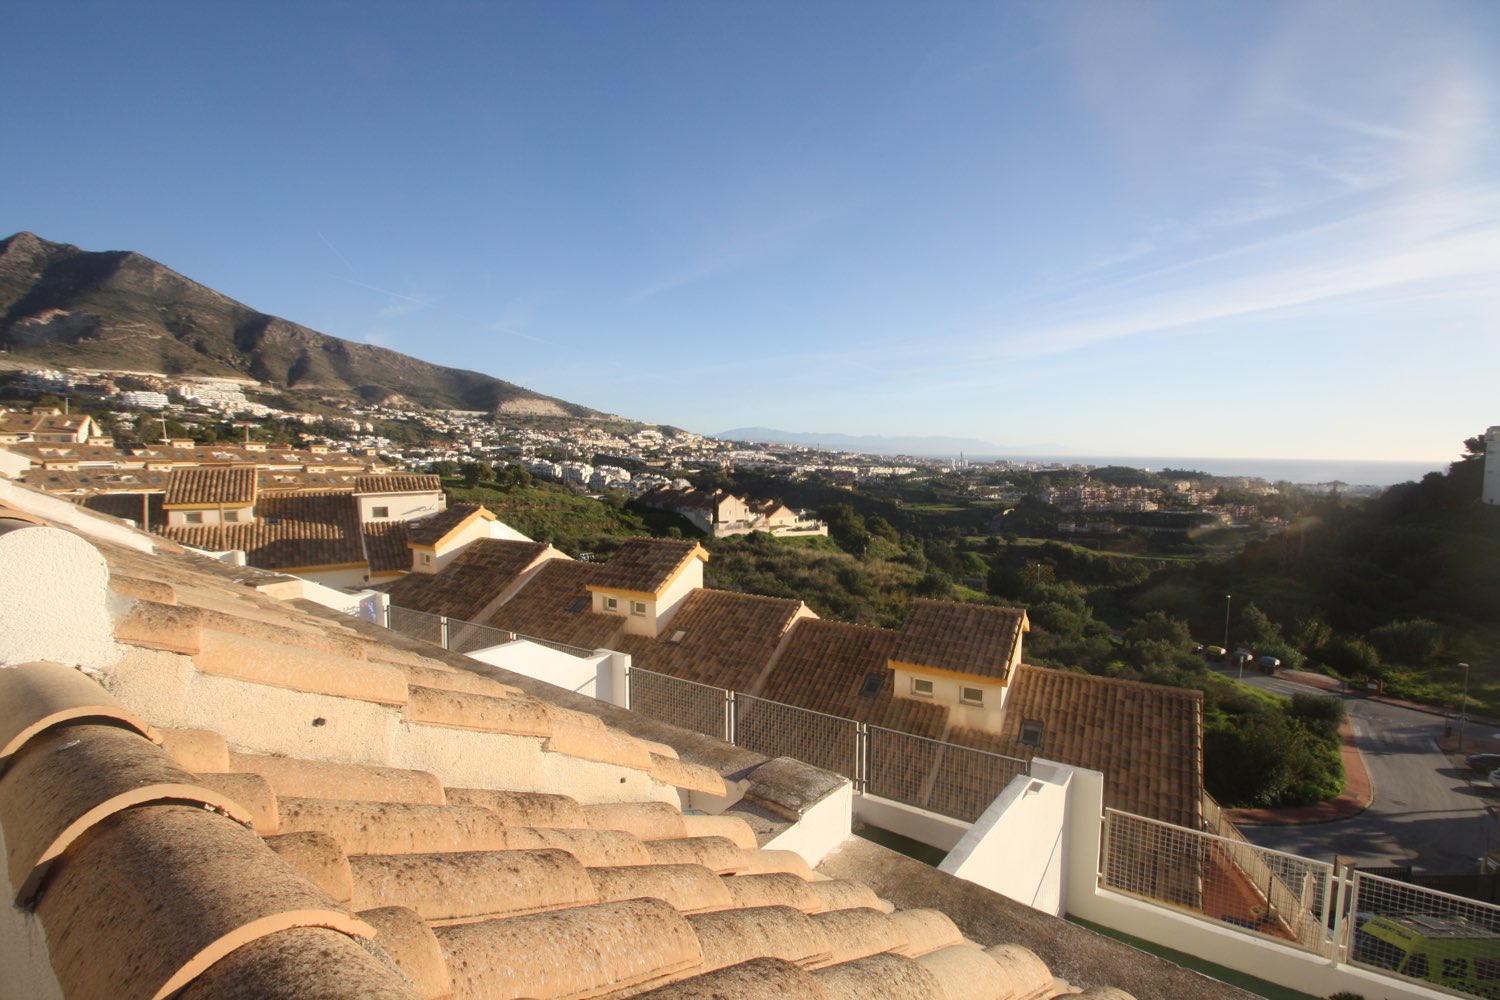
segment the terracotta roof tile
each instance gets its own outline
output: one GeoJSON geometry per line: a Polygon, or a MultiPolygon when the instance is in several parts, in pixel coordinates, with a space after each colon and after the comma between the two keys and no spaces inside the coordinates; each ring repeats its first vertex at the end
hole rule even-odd
{"type": "Polygon", "coordinates": [[[601,568],[598,564],[559,559],[553,559],[545,563],[526,583],[517,594],[494,611],[481,624],[519,634],[589,649],[607,647],[615,643],[624,621],[616,616],[592,612],[587,586],[601,568]]]}
{"type": "Polygon", "coordinates": [[[411,610],[446,616],[468,622],[478,622],[482,612],[548,551],[548,543],[492,539],[480,539],[471,543],[440,573],[410,573],[386,587],[393,605],[411,610]]]}
{"type": "Polygon", "coordinates": [[[454,504],[435,514],[409,522],[409,537],[412,544],[419,545],[433,545],[469,517],[485,508],[475,504],[454,504]]]}
{"type": "Polygon", "coordinates": [[[366,562],[358,511],[351,494],[330,492],[265,496],[258,499],[255,521],[229,524],[157,527],[158,533],[181,544],[213,551],[244,550],[249,564],[258,568],[277,570],[361,564],[366,562]]]}
{"type": "Polygon", "coordinates": [[[399,493],[440,492],[442,488],[440,476],[423,474],[392,474],[361,476],[356,479],[355,492],[362,494],[383,493],[399,493]]]}
{"type": "Polygon", "coordinates": [[[939,738],[947,724],[948,708],[932,702],[894,697],[894,674],[888,664],[902,639],[900,634],[889,630],[816,619],[803,619],[792,627],[783,650],[759,694],[767,699],[930,738],[939,738]]]}
{"type": "Polygon", "coordinates": [[[404,572],[411,569],[412,554],[408,544],[408,523],[400,520],[367,522],[361,525],[367,559],[372,573],[404,572]]]}
{"type": "Polygon", "coordinates": [[[630,538],[600,568],[588,585],[591,589],[622,590],[645,593],[656,593],[692,558],[706,558],[706,553],[697,542],[649,538],[630,538]]]}
{"type": "Polygon", "coordinates": [[[901,638],[893,658],[905,663],[1001,679],[1005,678],[1018,651],[1026,620],[1025,611],[982,605],[918,599],[914,604],[901,631],[901,638]]]}
{"type": "Polygon", "coordinates": [[[211,504],[243,505],[255,502],[257,482],[254,466],[205,465],[196,467],[173,469],[163,500],[167,506],[211,504]]]}
{"type": "Polygon", "coordinates": [[[959,728],[950,733],[950,741],[1028,759],[1034,755],[1103,772],[1106,806],[1197,829],[1201,817],[1202,777],[1202,694],[1196,691],[1023,665],[1011,685],[1001,734],[959,728]],[[1042,723],[1038,746],[1021,741],[1023,727],[1031,720],[1042,723]]]}
{"type": "Polygon", "coordinates": [[[628,634],[621,641],[621,649],[631,654],[635,666],[703,683],[745,692],[753,690],[786,631],[803,605],[800,601],[701,588],[692,592],[656,639],[628,634]]]}

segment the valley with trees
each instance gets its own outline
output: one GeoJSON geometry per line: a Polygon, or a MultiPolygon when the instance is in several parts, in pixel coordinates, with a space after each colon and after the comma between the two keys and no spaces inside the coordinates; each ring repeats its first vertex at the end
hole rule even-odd
{"type": "MultiPolygon", "coordinates": [[[[1344,780],[1338,750],[1342,706],[1336,698],[1308,696],[1289,700],[1253,690],[1210,668],[1204,648],[1223,645],[1278,659],[1283,668],[1314,670],[1404,699],[1458,704],[1468,662],[1470,713],[1500,714],[1500,677],[1492,653],[1500,639],[1500,511],[1479,504],[1484,444],[1475,437],[1449,469],[1365,499],[1283,491],[1264,500],[1286,526],[1279,531],[1219,525],[1162,534],[1128,532],[1102,545],[1055,537],[1057,514],[1027,495],[1013,501],[973,495],[972,486],[934,474],[846,487],[810,477],[797,481],[774,473],[711,471],[691,476],[695,485],[812,508],[829,525],[830,537],[782,541],[761,533],[702,541],[712,556],[705,573],[709,587],[805,600],[820,616],[875,626],[897,627],[918,596],[1026,607],[1031,623],[1025,658],[1036,665],[1196,689],[1204,692],[1206,787],[1227,806],[1282,806],[1312,803],[1339,794],[1344,780]]],[[[554,484],[528,480],[515,471],[463,469],[448,484],[455,499],[482,502],[520,530],[570,551],[606,554],[629,534],[701,537],[686,520],[606,493],[601,503],[554,484]]],[[[1093,472],[1122,481],[1163,474],[1107,469],[1093,472]]]]}

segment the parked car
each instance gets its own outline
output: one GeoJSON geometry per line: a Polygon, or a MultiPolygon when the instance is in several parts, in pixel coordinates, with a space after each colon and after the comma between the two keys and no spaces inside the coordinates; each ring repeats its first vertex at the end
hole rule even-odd
{"type": "Polygon", "coordinates": [[[1500,753],[1488,752],[1469,754],[1466,758],[1467,766],[1475,772],[1488,773],[1500,767],[1500,753]]]}

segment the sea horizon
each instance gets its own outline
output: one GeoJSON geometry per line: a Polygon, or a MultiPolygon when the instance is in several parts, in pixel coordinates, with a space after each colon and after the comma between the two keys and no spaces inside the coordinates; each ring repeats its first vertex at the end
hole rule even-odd
{"type": "Polygon", "coordinates": [[[1429,472],[1445,472],[1448,462],[1316,459],[1107,456],[990,454],[982,455],[974,454],[967,457],[975,461],[998,461],[1079,464],[1099,467],[1113,465],[1156,471],[1171,469],[1199,471],[1214,476],[1260,479],[1270,483],[1285,481],[1297,484],[1320,484],[1338,482],[1353,486],[1386,487],[1406,482],[1418,481],[1429,472]]]}

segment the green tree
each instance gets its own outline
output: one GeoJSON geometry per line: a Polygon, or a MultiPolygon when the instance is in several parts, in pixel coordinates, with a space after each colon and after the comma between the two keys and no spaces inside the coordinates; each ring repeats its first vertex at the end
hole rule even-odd
{"type": "Polygon", "coordinates": [[[480,482],[488,482],[493,480],[494,476],[493,470],[489,464],[478,461],[470,461],[460,464],[459,472],[466,487],[472,489],[480,482]]]}

